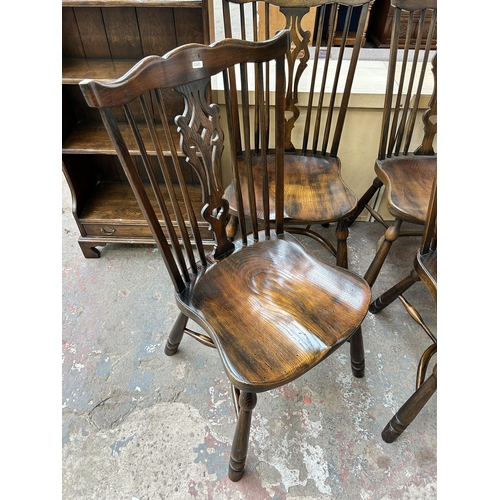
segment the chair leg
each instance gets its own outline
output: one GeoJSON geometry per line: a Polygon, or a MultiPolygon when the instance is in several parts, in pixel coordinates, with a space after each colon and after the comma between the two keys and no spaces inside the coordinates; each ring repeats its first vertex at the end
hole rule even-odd
{"type": "Polygon", "coordinates": [[[360,326],[357,331],[351,336],[350,341],[351,368],[354,376],[358,378],[363,378],[365,373],[365,366],[364,347],[362,331],[360,326]]]}
{"type": "Polygon", "coordinates": [[[184,334],[185,328],[188,321],[188,317],[181,312],[178,317],[172,328],[167,341],[165,348],[165,354],[170,356],[176,353],[179,345],[181,341],[184,334]]]}
{"type": "Polygon", "coordinates": [[[390,443],[396,440],[399,435],[403,432],[414,419],[437,389],[437,365],[435,365],[433,372],[411,397],[408,399],[386,426],[382,433],[382,437],[385,442],[390,443]]]}
{"type": "Polygon", "coordinates": [[[401,228],[402,220],[398,219],[385,231],[384,240],[378,249],[375,256],[364,277],[371,288],[376,280],[384,263],[392,244],[397,238],[401,228]]]}
{"type": "Polygon", "coordinates": [[[310,229],[310,224],[306,227],[300,227],[286,226],[286,232],[293,234],[298,234],[310,237],[315,241],[321,244],[325,248],[333,255],[337,258],[337,250],[331,242],[316,232],[310,229]]]}
{"type": "MultiPolygon", "coordinates": [[[[351,367],[353,375],[358,378],[364,378],[365,368],[364,346],[361,325],[349,339],[351,360],[351,367]]],[[[337,266],[348,269],[347,240],[349,232],[347,224],[345,220],[342,220],[337,223],[336,231],[337,245],[337,266]]]]}
{"type": "Polygon", "coordinates": [[[383,185],[382,181],[377,177],[373,181],[372,185],[368,189],[358,201],[355,212],[347,219],[347,224],[349,228],[361,213],[365,207],[370,201],[376,193],[383,185]]]}
{"type": "Polygon", "coordinates": [[[347,241],[349,231],[345,220],[341,220],[337,222],[335,234],[337,241],[337,266],[348,269],[347,241]]]}
{"type": "Polygon", "coordinates": [[[402,294],[406,291],[417,282],[421,280],[415,270],[411,270],[413,271],[405,278],[391,288],[385,292],[371,303],[369,307],[369,311],[373,314],[376,314],[392,303],[398,296],[402,294]]]}
{"type": "Polygon", "coordinates": [[[255,393],[241,392],[239,396],[239,407],[238,418],[232,446],[229,464],[229,469],[228,473],[229,479],[235,482],[239,481],[243,475],[248,448],[252,412],[256,405],[257,401],[257,397],[255,393]]]}

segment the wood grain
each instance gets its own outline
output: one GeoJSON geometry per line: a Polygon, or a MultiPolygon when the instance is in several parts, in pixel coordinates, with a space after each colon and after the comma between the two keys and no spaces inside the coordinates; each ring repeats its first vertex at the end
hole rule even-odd
{"type": "Polygon", "coordinates": [[[209,330],[220,350],[222,359],[231,382],[238,388],[260,392],[280,386],[303,374],[336,349],[353,333],[363,318],[370,299],[370,292],[363,280],[347,271],[332,267],[314,258],[291,236],[287,235],[285,239],[266,240],[240,247],[230,257],[207,269],[196,281],[192,291],[181,298],[209,330]]]}
{"type": "Polygon", "coordinates": [[[437,170],[437,156],[430,157],[409,155],[376,162],[375,172],[388,188],[388,210],[394,217],[424,226],[426,218],[433,180],[437,170]]]}
{"type": "MultiPolygon", "coordinates": [[[[306,220],[316,223],[334,222],[343,218],[356,208],[357,198],[341,177],[340,160],[336,158],[323,158],[307,157],[285,154],[285,162],[284,213],[287,224],[294,224],[306,220]]],[[[262,167],[256,157],[252,163],[254,174],[258,216],[263,218],[262,193],[262,167]]],[[[245,161],[240,161],[238,165],[242,182],[243,197],[245,206],[249,206],[245,161]]],[[[268,162],[270,181],[270,191],[274,194],[274,159],[271,155],[268,162]]],[[[236,206],[234,184],[229,184],[225,194],[232,207],[236,206]]],[[[274,219],[274,204],[271,198],[271,219],[274,219]]]]}

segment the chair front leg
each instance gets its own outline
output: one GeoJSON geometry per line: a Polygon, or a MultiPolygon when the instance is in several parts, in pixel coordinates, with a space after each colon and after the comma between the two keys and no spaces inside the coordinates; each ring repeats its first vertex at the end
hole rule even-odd
{"type": "MultiPolygon", "coordinates": [[[[351,360],[351,368],[354,376],[358,378],[363,378],[365,371],[365,363],[363,339],[361,325],[349,339],[351,360]]],[[[337,223],[336,231],[337,245],[337,266],[348,269],[347,240],[349,232],[347,223],[344,219],[337,223]]]]}
{"type": "Polygon", "coordinates": [[[382,437],[385,442],[391,443],[397,439],[399,435],[403,432],[414,419],[437,389],[437,365],[435,365],[432,373],[418,389],[404,404],[385,427],[382,433],[382,437]]]}
{"type": "Polygon", "coordinates": [[[335,234],[337,241],[337,266],[348,269],[347,241],[348,236],[349,232],[347,224],[345,220],[341,220],[337,222],[335,234]]]}
{"type": "Polygon", "coordinates": [[[400,219],[397,219],[386,231],[384,240],[377,251],[375,256],[364,277],[371,288],[376,280],[384,263],[392,244],[397,238],[399,234],[402,222],[400,219]]]}
{"type": "Polygon", "coordinates": [[[372,314],[376,314],[382,310],[396,300],[398,296],[402,294],[420,280],[420,278],[415,270],[412,270],[411,273],[397,284],[389,289],[371,303],[369,307],[369,310],[372,314]]]}
{"type": "Polygon", "coordinates": [[[185,328],[188,321],[188,317],[181,312],[178,317],[172,328],[167,341],[165,348],[165,354],[170,356],[176,353],[179,345],[181,341],[184,334],[185,328]]]}
{"type": "Polygon", "coordinates": [[[373,197],[380,189],[383,185],[382,181],[377,177],[373,181],[372,185],[368,189],[365,193],[359,200],[355,212],[346,220],[349,228],[357,218],[368,204],[373,197]]]}
{"type": "Polygon", "coordinates": [[[365,373],[365,364],[364,347],[362,331],[360,326],[357,331],[350,337],[350,345],[351,367],[353,375],[358,378],[363,378],[365,373]]]}
{"type": "Polygon", "coordinates": [[[229,463],[229,470],[228,475],[230,479],[235,482],[240,480],[244,472],[244,467],[247,455],[251,422],[252,412],[256,405],[257,401],[257,397],[255,393],[241,392],[239,396],[239,413],[233,441],[229,463]]]}

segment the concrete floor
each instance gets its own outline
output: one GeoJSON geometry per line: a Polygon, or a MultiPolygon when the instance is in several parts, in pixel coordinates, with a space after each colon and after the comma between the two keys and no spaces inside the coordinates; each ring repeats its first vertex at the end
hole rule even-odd
{"type": "MultiPolygon", "coordinates": [[[[253,422],[245,475],[238,484],[227,479],[227,464],[235,421],[229,386],[215,350],[208,349],[186,336],[176,356],[166,357],[163,352],[166,336],[177,313],[168,276],[157,250],[152,246],[106,245],[100,259],[84,259],[77,242],[79,234],[71,212],[69,189],[63,179],[62,250],[63,275],[62,452],[62,490],[64,499],[134,500],[159,499],[301,499],[383,500],[434,499],[437,493],[436,396],[432,397],[421,413],[395,443],[386,444],[379,435],[390,418],[413,391],[418,360],[430,341],[398,301],[377,316],[368,313],[363,325],[366,354],[366,376],[359,380],[351,375],[348,346],[342,348],[315,369],[289,385],[259,396],[253,422]]],[[[411,237],[396,241],[373,291],[374,297],[404,276],[410,269],[419,238],[411,237]]],[[[378,223],[356,222],[350,230],[350,269],[362,275],[374,254],[376,243],[382,232],[378,223]]],[[[426,288],[419,282],[405,296],[417,307],[432,330],[436,328],[436,308],[426,288]]],[[[314,242],[304,239],[305,246],[331,260],[314,242]]],[[[320,230],[333,235],[334,227],[320,230]]]]}

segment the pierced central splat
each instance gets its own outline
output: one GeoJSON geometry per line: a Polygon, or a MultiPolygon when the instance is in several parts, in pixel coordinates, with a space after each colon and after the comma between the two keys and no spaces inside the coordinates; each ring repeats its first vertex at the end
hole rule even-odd
{"type": "Polygon", "coordinates": [[[184,96],[185,107],[182,115],[177,117],[175,121],[181,136],[180,142],[182,150],[186,156],[186,160],[194,169],[200,181],[202,188],[202,198],[204,205],[201,216],[210,224],[210,228],[214,233],[217,242],[214,251],[214,257],[219,257],[233,250],[234,246],[227,237],[225,229],[229,205],[227,201],[222,198],[223,191],[219,181],[221,177],[221,158],[223,150],[223,132],[220,125],[220,107],[216,104],[209,104],[206,99],[207,89],[210,79],[206,78],[176,88],[176,90],[184,96]]]}
{"type": "Polygon", "coordinates": [[[292,131],[300,113],[297,106],[298,100],[298,89],[299,81],[306,67],[310,57],[309,44],[311,36],[311,32],[302,28],[302,21],[305,15],[309,13],[310,8],[291,8],[281,7],[280,9],[286,19],[285,27],[291,31],[292,49],[287,54],[288,74],[293,76],[288,79],[285,107],[287,112],[286,123],[285,151],[296,150],[291,140],[292,131]],[[295,70],[297,60],[299,63],[295,70]]]}

